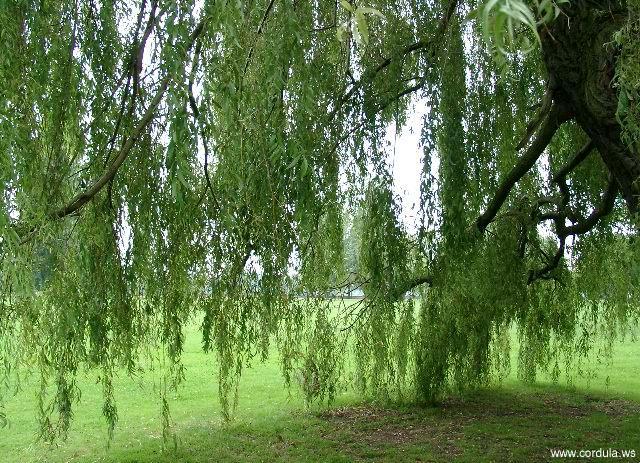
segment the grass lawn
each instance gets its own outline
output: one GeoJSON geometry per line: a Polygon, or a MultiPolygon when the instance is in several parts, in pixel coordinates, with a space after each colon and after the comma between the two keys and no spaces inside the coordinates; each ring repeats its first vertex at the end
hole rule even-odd
{"type": "Polygon", "coordinates": [[[37,430],[35,384],[26,384],[22,392],[7,403],[8,426],[0,430],[0,462],[94,462],[168,462],[355,461],[523,461],[549,461],[551,449],[634,449],[640,457],[640,343],[626,342],[618,346],[610,365],[601,366],[598,377],[587,381],[579,379],[572,388],[543,381],[538,386],[525,386],[511,377],[490,389],[450,399],[435,409],[401,405],[384,408],[363,404],[355,393],[343,392],[331,408],[317,407],[307,411],[297,390],[284,390],[277,359],[271,359],[246,371],[241,384],[239,404],[234,421],[225,424],[221,419],[213,357],[201,352],[199,335],[195,329],[187,333],[185,353],[186,381],[170,403],[179,447],[163,451],[158,393],[153,384],[159,380],[150,373],[134,381],[123,375],[117,382],[116,395],[120,420],[110,449],[106,449],[106,426],[101,414],[102,402],[101,389],[92,375],[83,380],[81,402],[77,406],[68,441],[53,447],[34,441],[37,430]],[[611,377],[609,387],[604,383],[607,375],[611,377]]]}

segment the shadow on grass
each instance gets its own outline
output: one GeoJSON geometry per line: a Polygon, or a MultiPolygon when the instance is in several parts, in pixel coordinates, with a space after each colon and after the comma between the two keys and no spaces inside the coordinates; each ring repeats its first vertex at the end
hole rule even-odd
{"type": "Polygon", "coordinates": [[[99,455],[67,456],[66,461],[157,462],[203,462],[316,461],[321,462],[372,461],[408,462],[425,461],[501,461],[534,462],[552,460],[550,449],[635,449],[640,456],[640,404],[609,396],[595,395],[557,386],[520,386],[489,389],[447,399],[435,407],[400,405],[385,407],[363,404],[331,409],[321,412],[293,412],[251,421],[247,419],[220,426],[216,421],[183,423],[177,426],[178,448],[162,451],[161,441],[148,439],[131,448],[114,448],[99,455]]]}
{"type": "Polygon", "coordinates": [[[394,461],[403,456],[400,460],[418,461],[548,461],[551,457],[550,449],[635,449],[640,455],[640,404],[611,397],[588,395],[572,389],[553,386],[512,389],[494,389],[477,391],[471,394],[450,398],[433,408],[402,407],[382,409],[365,406],[336,409],[321,416],[330,423],[330,434],[334,439],[360,443],[348,453],[360,459],[357,450],[361,445],[381,451],[379,455],[394,461]]]}

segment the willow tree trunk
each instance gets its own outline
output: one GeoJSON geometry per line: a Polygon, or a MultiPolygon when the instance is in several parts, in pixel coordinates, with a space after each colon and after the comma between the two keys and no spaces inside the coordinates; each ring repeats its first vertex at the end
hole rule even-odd
{"type": "Polygon", "coordinates": [[[621,127],[616,117],[618,98],[613,82],[617,52],[612,35],[621,28],[625,21],[628,11],[624,1],[598,1],[572,0],[571,5],[563,9],[563,13],[547,28],[541,32],[545,63],[548,71],[550,88],[554,102],[567,112],[569,118],[574,119],[592,140],[605,164],[617,183],[630,211],[637,212],[640,192],[640,159],[637,153],[631,152],[621,139],[621,127]]]}

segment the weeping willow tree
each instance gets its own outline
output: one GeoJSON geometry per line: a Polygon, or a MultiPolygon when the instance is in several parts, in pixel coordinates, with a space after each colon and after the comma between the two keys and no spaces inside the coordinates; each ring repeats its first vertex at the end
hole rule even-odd
{"type": "Polygon", "coordinates": [[[484,385],[508,367],[511,328],[519,327],[519,376],[531,382],[539,369],[554,372],[591,349],[597,332],[612,340],[636,323],[640,251],[635,222],[640,191],[640,5],[637,1],[537,0],[442,1],[154,0],[4,0],[0,7],[0,182],[4,190],[0,204],[0,377],[5,401],[26,370],[38,375],[42,437],[52,439],[67,432],[79,393],[77,375],[95,371],[104,391],[104,414],[112,432],[118,418],[112,378],[116,372],[149,368],[159,354],[163,377],[160,398],[165,427],[171,423],[165,394],[183,379],[181,364],[185,324],[200,323],[204,349],[217,357],[220,396],[225,414],[232,412],[243,366],[278,350],[286,383],[299,380],[309,400],[331,400],[347,376],[372,397],[407,395],[430,402],[453,390],[484,385]],[[389,164],[388,128],[405,124],[417,99],[428,107],[421,126],[422,182],[416,235],[407,233],[389,164]],[[365,300],[340,310],[331,299],[345,283],[363,288],[365,300]],[[357,251],[347,260],[344,250],[344,211],[356,211],[357,251]]]}

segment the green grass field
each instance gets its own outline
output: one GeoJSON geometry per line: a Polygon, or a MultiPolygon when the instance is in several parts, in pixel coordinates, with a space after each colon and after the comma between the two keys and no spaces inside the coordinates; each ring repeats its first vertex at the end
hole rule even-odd
{"type": "Polygon", "coordinates": [[[218,402],[216,371],[213,356],[202,353],[198,332],[194,329],[188,332],[184,357],[186,381],[170,403],[178,444],[177,448],[163,449],[159,399],[154,384],[160,379],[151,372],[134,381],[124,375],[117,380],[116,393],[120,418],[110,450],[106,448],[106,427],[101,412],[102,404],[101,389],[92,374],[82,381],[82,401],[77,406],[68,441],[54,446],[34,442],[37,430],[35,387],[28,382],[22,391],[7,403],[8,426],[0,430],[0,462],[94,462],[153,462],[366,461],[550,461],[550,448],[571,449],[634,449],[640,454],[640,343],[626,342],[618,345],[610,364],[598,367],[599,375],[588,382],[579,378],[571,388],[543,381],[535,387],[523,385],[511,377],[490,389],[450,399],[434,409],[405,405],[383,408],[365,404],[352,392],[342,392],[332,406],[305,409],[304,402],[297,390],[284,389],[277,358],[253,365],[243,376],[237,413],[231,423],[223,423],[218,402]],[[605,385],[606,375],[610,377],[610,386],[605,385]]]}

